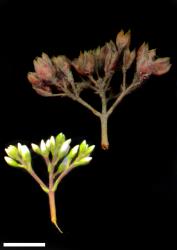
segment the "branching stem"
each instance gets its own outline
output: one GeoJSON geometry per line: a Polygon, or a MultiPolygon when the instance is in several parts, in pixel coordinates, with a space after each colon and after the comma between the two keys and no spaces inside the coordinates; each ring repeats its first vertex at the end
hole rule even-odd
{"type": "Polygon", "coordinates": [[[79,97],[75,100],[77,101],[91,111],[92,111],[92,113],[98,117],[100,117],[101,113],[94,108],[80,97],[79,97]]]}
{"type": "Polygon", "coordinates": [[[126,89],[125,87],[125,91],[123,88],[121,93],[120,93],[115,101],[109,109],[107,113],[108,117],[112,114],[113,111],[122,100],[124,97],[140,86],[140,82],[138,81],[136,81],[135,77],[133,81],[126,89]]]}
{"type": "Polygon", "coordinates": [[[46,193],[48,190],[48,188],[44,183],[38,176],[34,171],[35,170],[30,170],[29,172],[30,174],[41,187],[46,193]]]}

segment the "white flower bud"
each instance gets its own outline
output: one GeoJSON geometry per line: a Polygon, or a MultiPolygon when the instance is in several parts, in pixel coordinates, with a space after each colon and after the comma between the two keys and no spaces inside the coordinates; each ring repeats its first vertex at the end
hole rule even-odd
{"type": "Polygon", "coordinates": [[[20,154],[21,156],[22,154],[22,147],[21,143],[18,143],[17,146],[18,150],[20,154]]]}
{"type": "Polygon", "coordinates": [[[68,152],[70,148],[71,139],[69,139],[65,141],[62,145],[58,153],[60,159],[64,157],[68,152]]]}
{"type": "Polygon", "coordinates": [[[31,155],[29,150],[27,146],[26,145],[22,145],[21,148],[21,152],[22,158],[26,163],[30,163],[31,161],[31,155]]]}
{"type": "Polygon", "coordinates": [[[44,140],[41,140],[40,147],[41,153],[45,156],[49,154],[47,153],[49,153],[45,143],[44,140]]]}
{"type": "Polygon", "coordinates": [[[55,146],[55,140],[54,136],[51,136],[50,139],[50,145],[55,146]]]}
{"type": "Polygon", "coordinates": [[[53,155],[54,155],[55,149],[55,140],[54,136],[51,136],[50,139],[50,150],[52,154],[53,155]]]}
{"type": "Polygon", "coordinates": [[[46,142],[46,146],[49,151],[50,149],[50,140],[49,138],[46,142]]]}

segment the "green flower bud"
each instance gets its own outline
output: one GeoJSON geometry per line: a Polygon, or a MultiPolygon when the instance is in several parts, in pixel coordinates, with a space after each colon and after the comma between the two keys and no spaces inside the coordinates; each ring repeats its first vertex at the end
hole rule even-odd
{"type": "Polygon", "coordinates": [[[70,158],[70,161],[76,157],[77,153],[78,153],[79,145],[77,145],[73,147],[70,151],[67,157],[69,160],[70,158]]]}
{"type": "Polygon", "coordinates": [[[59,148],[65,141],[65,135],[63,133],[59,133],[56,137],[56,147],[59,148]]]}
{"type": "Polygon", "coordinates": [[[91,147],[90,145],[86,151],[86,156],[90,155],[93,151],[95,147],[95,145],[92,145],[91,147]]]}
{"type": "Polygon", "coordinates": [[[20,164],[19,164],[14,160],[11,158],[7,156],[4,157],[4,158],[8,165],[15,167],[20,167],[20,164]]]}
{"type": "Polygon", "coordinates": [[[38,145],[32,143],[31,146],[34,152],[38,154],[41,154],[41,151],[38,145]]]}
{"type": "Polygon", "coordinates": [[[82,159],[77,161],[77,159],[74,163],[74,165],[75,167],[88,164],[92,159],[92,157],[84,157],[86,158],[82,158],[82,159]]]}
{"type": "Polygon", "coordinates": [[[12,145],[9,146],[9,147],[5,149],[5,151],[9,157],[10,157],[16,160],[19,160],[19,155],[17,147],[16,147],[12,145]]]}
{"type": "Polygon", "coordinates": [[[88,146],[85,139],[80,145],[79,150],[79,155],[84,155],[87,149],[88,149],[88,146]]]}
{"type": "Polygon", "coordinates": [[[65,170],[68,166],[70,161],[69,160],[67,157],[65,158],[64,159],[61,163],[60,163],[58,167],[57,174],[59,174],[65,170]]]}

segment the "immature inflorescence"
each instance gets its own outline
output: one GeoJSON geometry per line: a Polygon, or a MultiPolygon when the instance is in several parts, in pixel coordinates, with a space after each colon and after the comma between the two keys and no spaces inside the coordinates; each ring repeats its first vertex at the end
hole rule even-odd
{"type": "Polygon", "coordinates": [[[33,177],[43,190],[47,193],[49,198],[50,214],[52,223],[62,232],[58,226],[57,221],[55,201],[55,192],[58,186],[61,181],[70,171],[79,166],[88,164],[92,159],[90,155],[94,149],[95,145],[89,146],[85,140],[79,145],[77,145],[70,149],[71,139],[66,140],[64,134],[60,133],[56,137],[52,136],[47,141],[41,140],[40,145],[35,144],[31,144],[32,150],[41,156],[45,162],[47,167],[48,175],[48,184],[45,184],[41,179],[35,172],[32,165],[32,160],[31,153],[28,147],[19,143],[18,142],[17,146],[11,145],[5,149],[7,156],[5,156],[5,160],[10,166],[17,167],[24,169],[33,177]]]}

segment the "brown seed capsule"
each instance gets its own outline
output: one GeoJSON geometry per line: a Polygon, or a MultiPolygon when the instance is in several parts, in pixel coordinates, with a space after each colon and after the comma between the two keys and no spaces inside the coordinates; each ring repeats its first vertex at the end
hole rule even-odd
{"type": "Polygon", "coordinates": [[[129,47],[131,38],[131,34],[130,30],[126,33],[125,34],[123,30],[122,30],[117,34],[116,41],[117,48],[121,50],[125,48],[125,47],[129,47]]]}
{"type": "Polygon", "coordinates": [[[155,49],[149,50],[149,48],[147,44],[143,43],[139,49],[137,53],[137,71],[138,75],[142,77],[153,74],[156,75],[161,75],[167,73],[171,67],[171,65],[168,57],[156,59],[155,61],[156,51],[155,49]]]}
{"type": "Polygon", "coordinates": [[[123,64],[126,70],[129,69],[132,64],[134,60],[136,55],[135,50],[134,50],[130,52],[129,48],[127,48],[124,52],[123,60],[123,64]]]}
{"type": "Polygon", "coordinates": [[[160,58],[154,61],[152,70],[152,74],[157,75],[161,75],[167,73],[170,69],[171,68],[170,59],[169,57],[164,57],[166,58],[160,58]]]}
{"type": "Polygon", "coordinates": [[[52,96],[52,92],[50,88],[49,87],[41,88],[35,87],[33,88],[37,93],[38,94],[42,96],[47,96],[45,97],[49,96],[52,96]]]}
{"type": "Polygon", "coordinates": [[[55,68],[47,54],[43,53],[42,56],[43,57],[37,57],[34,61],[34,65],[35,71],[40,79],[45,80],[50,80],[54,77],[55,73],[55,68]]]}
{"type": "Polygon", "coordinates": [[[27,77],[29,81],[32,85],[39,85],[41,82],[41,80],[40,80],[35,72],[29,72],[27,75],[27,77]]]}
{"type": "Polygon", "coordinates": [[[94,56],[92,52],[93,51],[89,51],[89,52],[80,53],[79,57],[73,60],[72,64],[78,73],[82,75],[88,75],[93,73],[95,65],[95,61],[94,56]]]}

